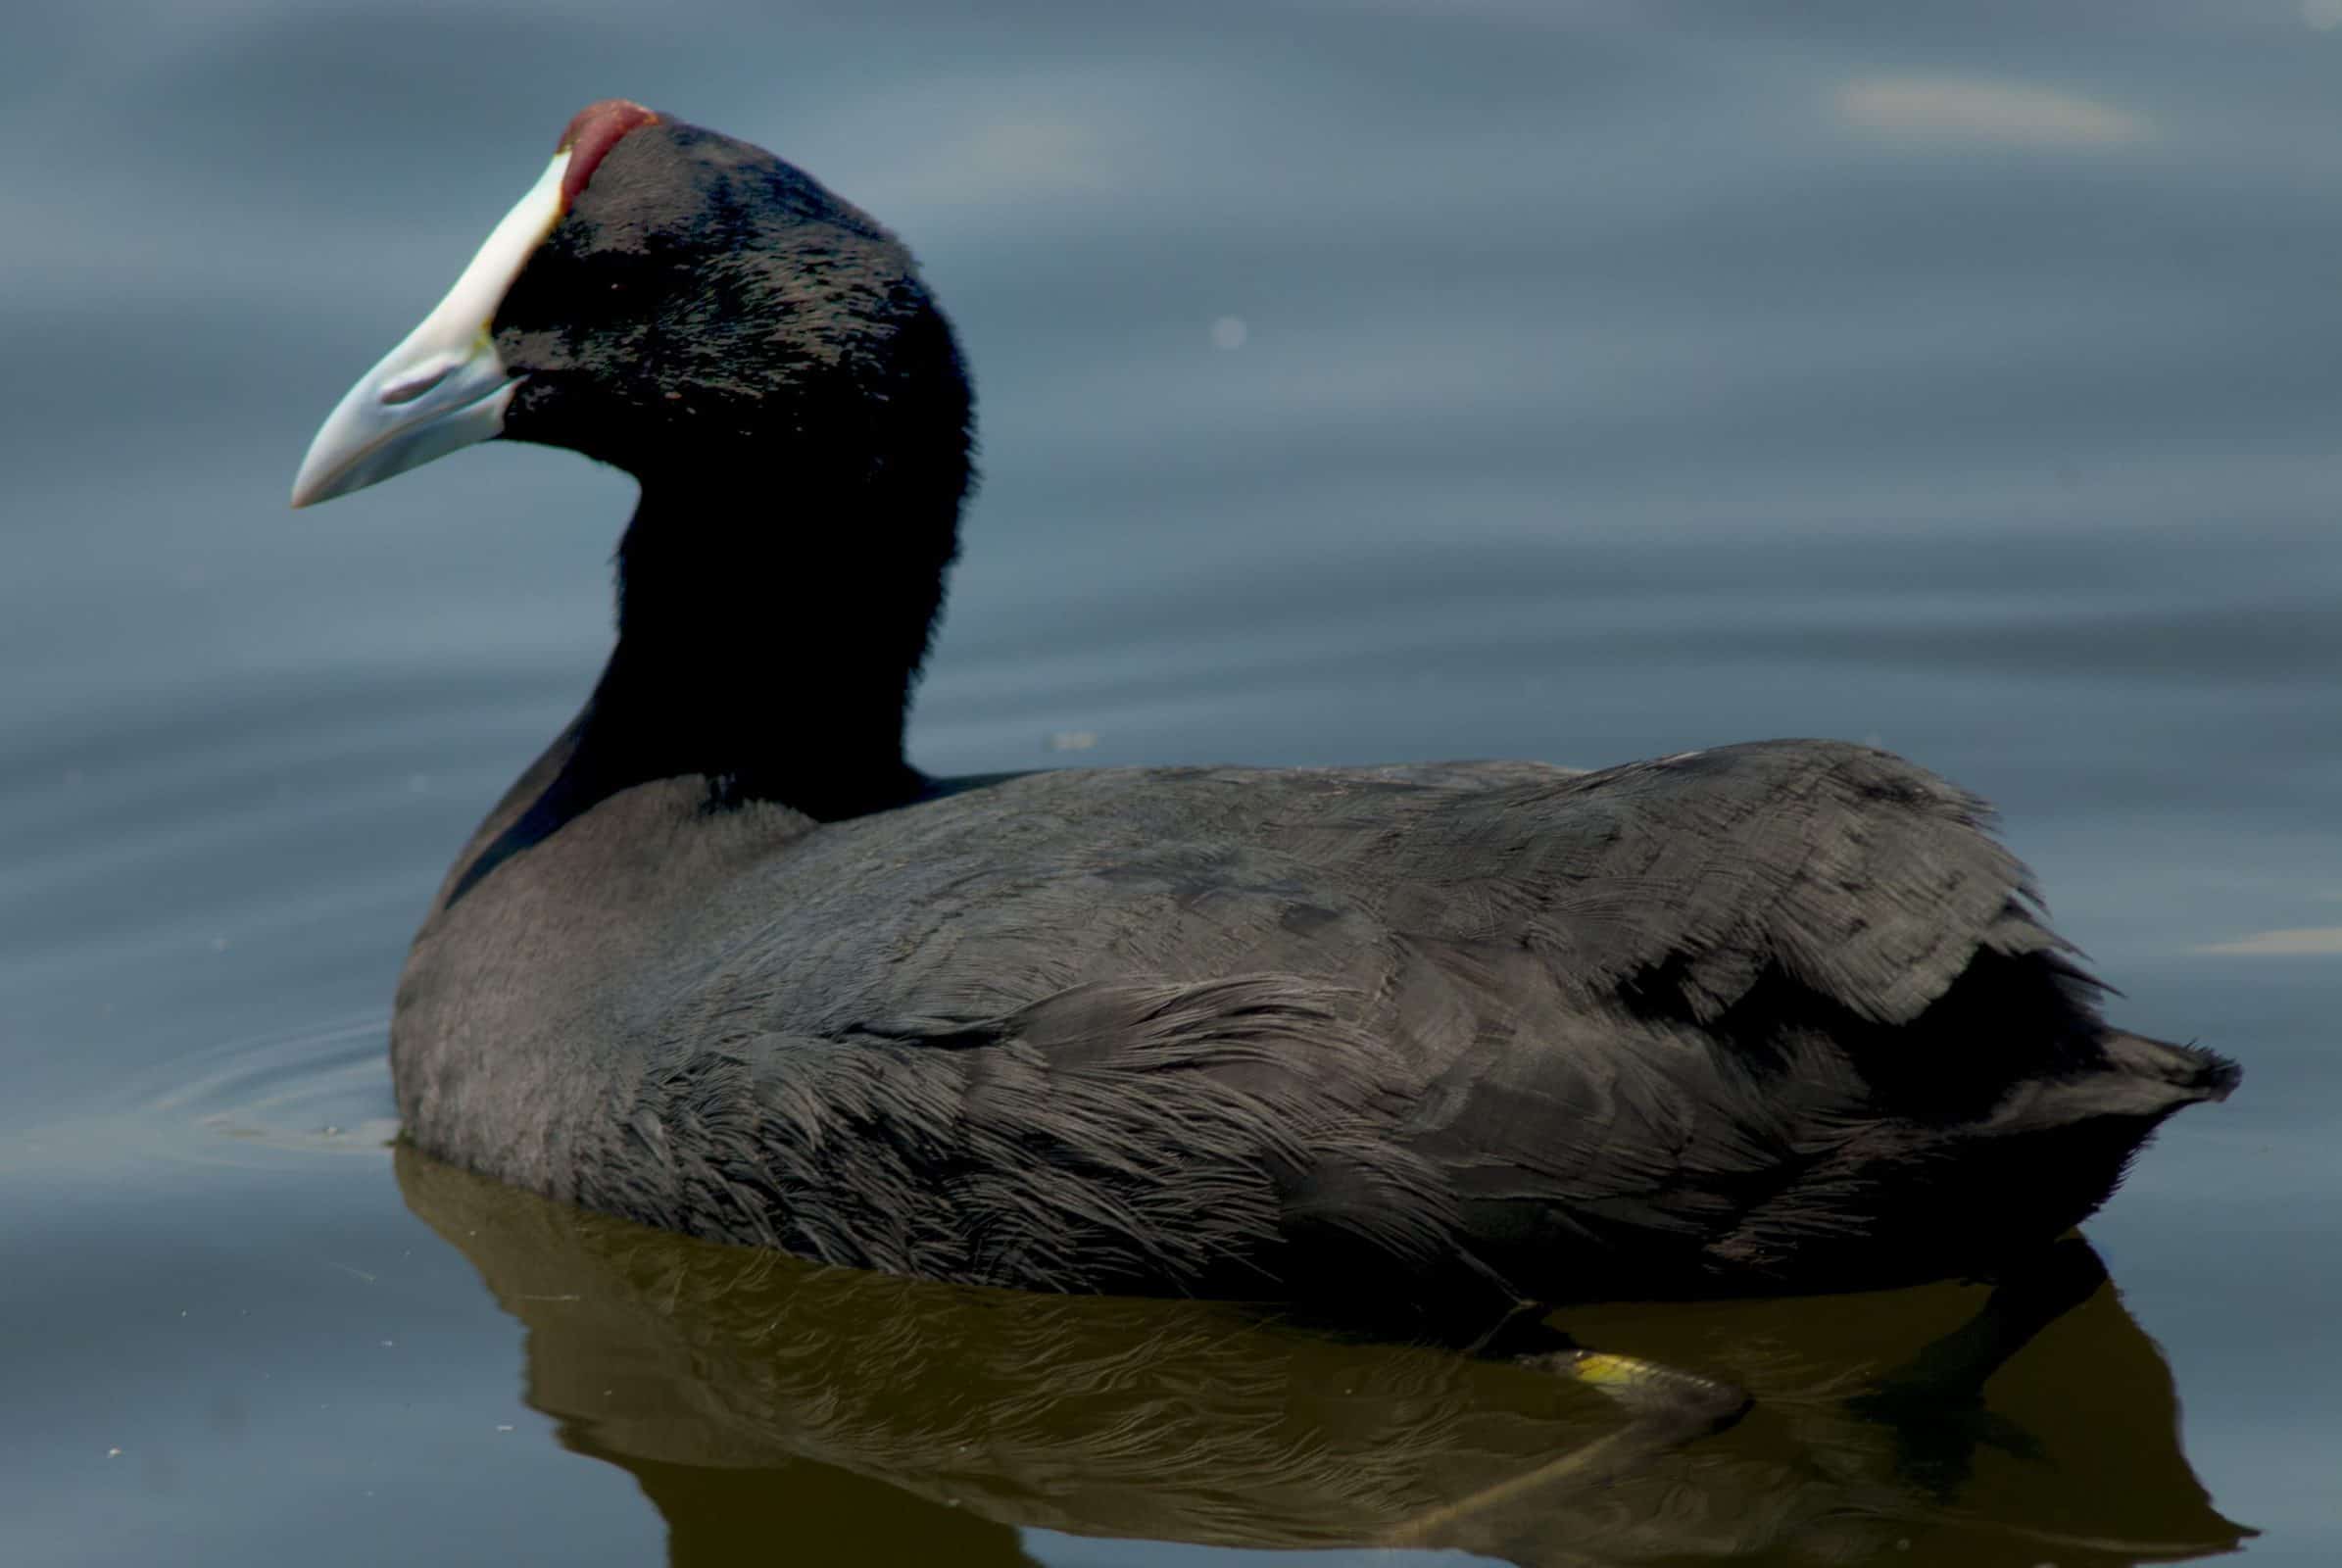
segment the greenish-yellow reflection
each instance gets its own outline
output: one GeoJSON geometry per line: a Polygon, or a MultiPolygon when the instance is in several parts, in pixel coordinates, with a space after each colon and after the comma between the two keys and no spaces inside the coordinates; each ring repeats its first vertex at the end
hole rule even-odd
{"type": "Polygon", "coordinates": [[[2020,1299],[1955,1284],[1851,1298],[1574,1308],[1561,1321],[1585,1345],[1740,1384],[1757,1401],[1737,1423],[1673,1421],[1553,1373],[1423,1348],[1349,1343],[1237,1306],[1026,1295],[940,1286],[700,1243],[554,1204],[399,1150],[397,1174],[410,1206],[471,1260],[502,1306],[527,1326],[527,1396],[576,1449],[631,1471],[666,1519],[673,1564],[804,1561],[1025,1563],[1015,1527],[1258,1547],[1402,1544],[1465,1548],[1526,1566],[1691,1560],[2081,1567],[2166,1560],[2233,1549],[2247,1532],[2216,1512],[2181,1452],[2171,1374],[2079,1241],[2068,1243],[2063,1278],[2020,1299]]]}

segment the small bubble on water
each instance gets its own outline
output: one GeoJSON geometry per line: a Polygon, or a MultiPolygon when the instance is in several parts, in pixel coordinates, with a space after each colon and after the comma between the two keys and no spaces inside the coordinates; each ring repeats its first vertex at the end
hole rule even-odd
{"type": "Polygon", "coordinates": [[[1215,347],[1224,350],[1236,350],[1244,346],[1249,336],[1246,322],[1241,318],[1233,316],[1224,316],[1211,322],[1210,337],[1215,347]]]}

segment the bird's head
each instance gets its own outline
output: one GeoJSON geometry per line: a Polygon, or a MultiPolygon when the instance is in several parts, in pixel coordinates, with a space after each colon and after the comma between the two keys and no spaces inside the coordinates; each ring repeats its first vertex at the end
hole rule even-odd
{"type": "Polygon", "coordinates": [[[956,492],[965,485],[970,394],[951,330],[925,291],[908,253],[884,227],[796,168],[759,148],[619,100],[605,100],[574,117],[546,172],[500,222],[440,304],[348,392],[317,433],[292,489],[296,507],[346,494],[492,436],[567,447],[655,482],[761,462],[786,467],[795,452],[867,470],[925,466],[956,492]]]}

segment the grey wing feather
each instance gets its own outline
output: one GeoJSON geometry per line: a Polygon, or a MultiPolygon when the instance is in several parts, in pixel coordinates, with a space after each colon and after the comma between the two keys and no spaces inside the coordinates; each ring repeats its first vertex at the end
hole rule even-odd
{"type": "Polygon", "coordinates": [[[1976,799],[1887,754],[1833,742],[1773,742],[1702,752],[1595,773],[1542,788],[1533,797],[1507,790],[1464,808],[1488,821],[1457,875],[1441,876],[1434,859],[1400,918],[1440,934],[1513,935],[1547,958],[1584,995],[1671,992],[1688,1017],[1707,1023],[1741,1000],[1770,965],[1869,1022],[1907,1023],[1943,996],[1980,949],[2007,955],[2065,949],[2039,922],[2025,868],[1984,832],[1989,812],[1976,799]],[[1487,898],[1488,859],[1503,866],[1497,884],[1518,906],[1459,921],[1441,912],[1487,898]]]}

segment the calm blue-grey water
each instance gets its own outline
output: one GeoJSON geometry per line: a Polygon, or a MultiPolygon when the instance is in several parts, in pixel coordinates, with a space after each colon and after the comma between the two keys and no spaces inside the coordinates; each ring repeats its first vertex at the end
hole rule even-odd
{"type": "MultiPolygon", "coordinates": [[[[1526,1561],[2124,1561],[2200,1549],[2233,1519],[2267,1563],[2342,1558],[2342,1069],[2333,1053],[2342,925],[2342,4],[2306,0],[1913,7],[1475,0],[1100,6],[124,3],[14,11],[0,73],[0,1559],[30,1564],[985,1560],[1157,1568],[1258,1564],[1266,1547],[1422,1540],[1526,1561]],[[583,698],[607,645],[607,563],[631,486],[565,454],[489,447],[298,516],[283,502],[303,445],[339,393],[434,301],[584,101],[620,93],[773,147],[884,219],[915,247],[976,368],[987,475],[912,734],[931,771],[1219,760],[1301,763],[1513,754],[1588,764],[1767,735],[1874,739],[1986,794],[2134,1025],[2241,1057],[2245,1091],[2173,1125],[2089,1234],[2121,1291],[2058,1325],[1989,1391],[2059,1429],[2033,1449],[1997,1428],[1956,1474],[1882,1458],[1907,1433],[1764,1421],[1606,1478],[1600,1521],[1575,1479],[1478,1537],[1366,1530],[1374,1497],[1462,1498],[1558,1439],[1488,1433],[1537,1399],[1443,1369],[1133,1319],[1030,1320],[1022,1303],[812,1302],[821,1281],[773,1282],[805,1332],[759,1339],[696,1269],[394,1159],[384,1041],[391,983],[426,897],[476,816],[583,698]]],[[[1890,1316],[1918,1342],[1959,1313],[1930,1298],[1683,1323],[1613,1315],[1609,1335],[1726,1363],[1755,1342],[1816,1389],[1890,1316]]],[[[1598,1410],[1551,1417],[1598,1444],[1598,1410]]]]}

